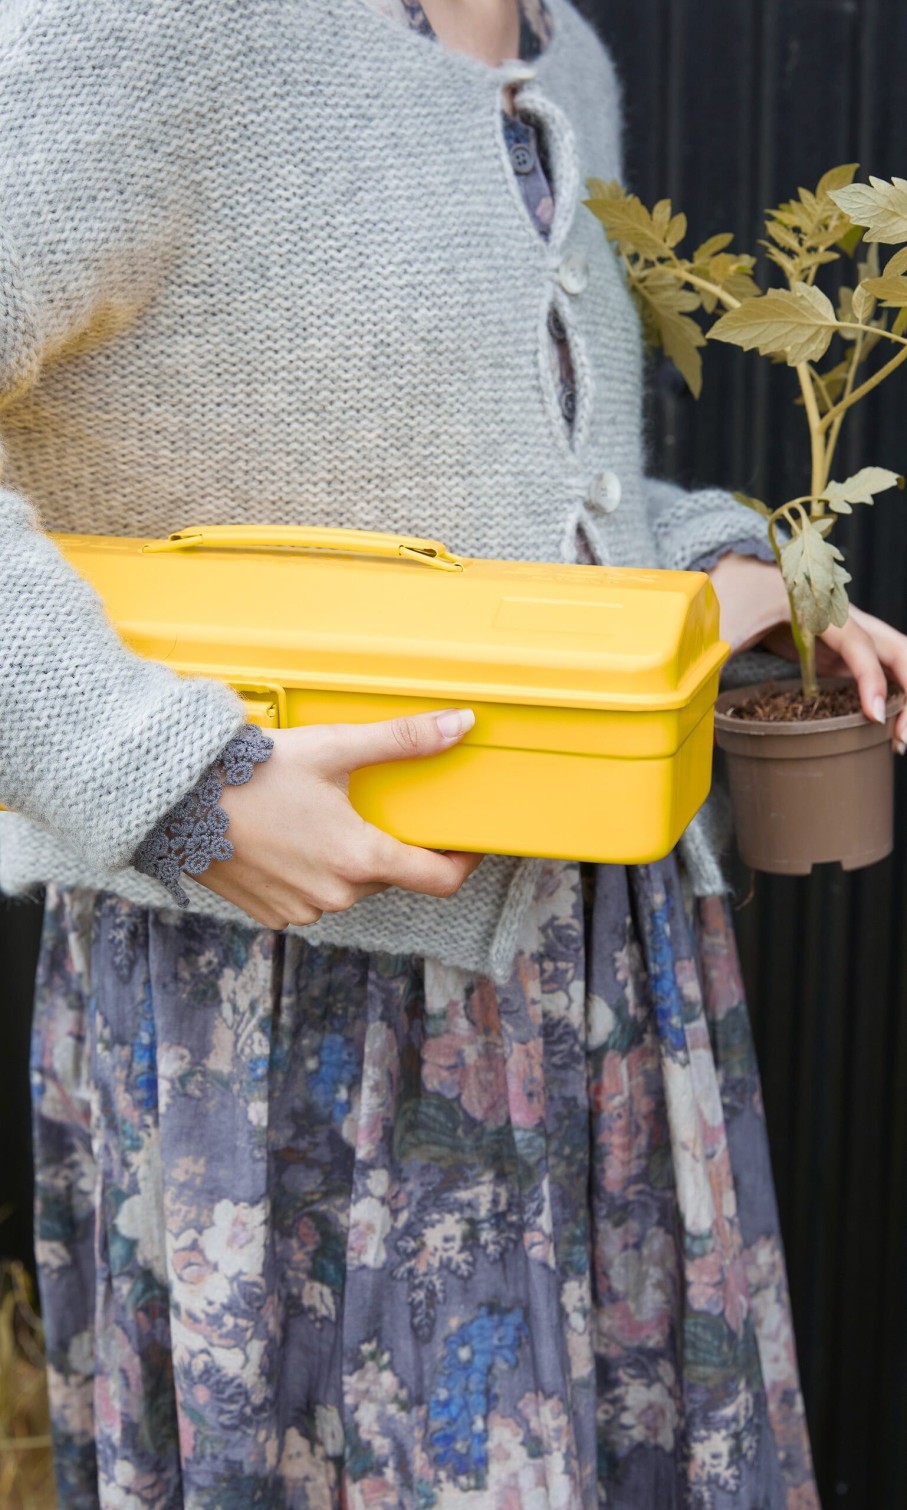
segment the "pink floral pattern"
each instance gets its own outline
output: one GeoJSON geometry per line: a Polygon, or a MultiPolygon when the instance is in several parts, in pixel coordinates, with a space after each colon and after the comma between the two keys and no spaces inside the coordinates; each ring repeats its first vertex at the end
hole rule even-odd
{"type": "Polygon", "coordinates": [[[705,899],[688,916],[675,861],[630,870],[545,864],[511,978],[503,987],[432,963],[314,948],[303,941],[184,916],[146,914],[115,898],[51,892],[40,964],[34,1056],[39,1246],[61,1504],[75,1506],[336,1509],[617,1506],[619,1510],[817,1510],[757,1078],[729,917],[722,899],[705,899]]]}

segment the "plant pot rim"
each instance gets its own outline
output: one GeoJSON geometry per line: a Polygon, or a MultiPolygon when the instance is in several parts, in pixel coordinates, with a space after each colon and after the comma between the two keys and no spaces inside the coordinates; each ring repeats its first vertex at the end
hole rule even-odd
{"type": "MultiPolygon", "coordinates": [[[[732,717],[727,710],[743,701],[756,698],[770,687],[778,688],[778,678],[730,689],[720,694],[716,702],[715,715],[716,726],[723,731],[760,738],[770,736],[813,736],[858,728],[863,725],[878,731],[880,739],[886,737],[886,729],[867,719],[862,711],[835,717],[801,721],[767,721],[745,720],[732,717]]],[[[886,724],[904,708],[905,692],[899,691],[889,694],[886,705],[886,724]]],[[[820,689],[833,690],[840,687],[854,684],[854,677],[826,677],[819,680],[820,689]]]]}

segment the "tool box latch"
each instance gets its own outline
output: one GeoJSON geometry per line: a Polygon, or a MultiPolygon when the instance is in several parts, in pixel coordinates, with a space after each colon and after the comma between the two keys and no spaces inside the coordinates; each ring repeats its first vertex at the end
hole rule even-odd
{"type": "Polygon", "coordinates": [[[266,729],[287,728],[286,696],[284,688],[276,684],[245,682],[230,682],[233,687],[240,695],[244,703],[248,721],[266,729]]]}

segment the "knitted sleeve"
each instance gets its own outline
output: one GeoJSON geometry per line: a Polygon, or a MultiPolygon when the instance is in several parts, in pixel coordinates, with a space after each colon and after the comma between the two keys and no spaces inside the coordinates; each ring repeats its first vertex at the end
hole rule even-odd
{"type": "Polygon", "coordinates": [[[751,511],[723,490],[716,488],[687,491],[673,483],[647,478],[645,482],[645,501],[660,566],[669,569],[685,570],[699,566],[703,559],[710,559],[711,564],[732,549],[740,550],[743,542],[750,547],[741,553],[758,555],[766,560],[772,559],[769,547],[760,540],[751,511]]]}
{"type": "MultiPolygon", "coordinates": [[[[133,318],[154,292],[164,253],[176,234],[165,174],[157,147],[154,114],[160,102],[123,35],[116,50],[105,37],[109,74],[98,69],[97,28],[129,27],[144,7],[118,7],[101,0],[23,0],[0,10],[0,434],[5,406],[23,396],[58,352],[81,339],[99,341],[133,318]]],[[[0,487],[0,804],[42,822],[99,869],[123,867],[151,827],[193,784],[245,721],[241,701],[216,682],[184,679],[129,652],[115,634],[95,593],[65,562],[23,496],[0,487]]],[[[61,487],[65,487],[66,454],[60,454],[61,487]]]]}
{"type": "Polygon", "coordinates": [[[152,826],[193,784],[245,722],[241,700],[221,683],[180,677],[161,665],[140,659],[125,648],[113,630],[94,591],[68,566],[51,540],[41,532],[27,504],[14,494],[0,490],[0,803],[45,824],[100,870],[127,865],[133,851],[152,826]]]}

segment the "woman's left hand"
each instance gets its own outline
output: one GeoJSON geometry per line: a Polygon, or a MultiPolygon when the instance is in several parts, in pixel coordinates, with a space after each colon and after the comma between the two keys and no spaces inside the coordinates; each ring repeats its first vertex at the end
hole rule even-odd
{"type": "MultiPolygon", "coordinates": [[[[790,605],[781,575],[774,565],[752,558],[730,554],[720,559],[710,574],[721,607],[721,632],[735,653],[758,645],[795,662],[797,654],[790,627],[790,605]]],[[[883,621],[853,606],[843,628],[830,627],[817,643],[817,669],[821,675],[851,675],[857,683],[862,708],[867,719],[884,724],[888,682],[907,690],[907,637],[883,621]]],[[[897,720],[894,732],[895,749],[902,755],[907,747],[907,707],[897,720]]]]}

